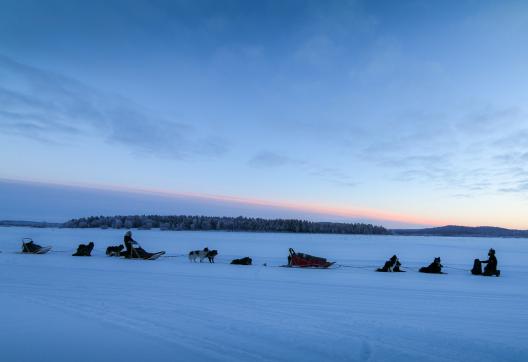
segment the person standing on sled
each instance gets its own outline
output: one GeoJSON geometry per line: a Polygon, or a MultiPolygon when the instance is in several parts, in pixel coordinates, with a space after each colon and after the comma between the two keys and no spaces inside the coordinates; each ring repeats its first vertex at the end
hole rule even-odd
{"type": "Polygon", "coordinates": [[[480,261],[481,263],[486,264],[484,271],[481,275],[488,276],[494,276],[494,275],[498,277],[501,271],[497,270],[498,263],[497,259],[495,255],[495,250],[491,248],[488,253],[488,260],[484,261],[480,261]]]}
{"type": "Polygon", "coordinates": [[[132,238],[132,233],[130,230],[125,233],[124,239],[124,243],[126,250],[124,254],[125,258],[133,258],[146,259],[151,258],[154,254],[145,251],[139,244],[139,243],[132,238]]]}

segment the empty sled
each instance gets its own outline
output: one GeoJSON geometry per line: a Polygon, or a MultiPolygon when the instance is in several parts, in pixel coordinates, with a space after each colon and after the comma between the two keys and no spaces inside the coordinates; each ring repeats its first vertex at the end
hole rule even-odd
{"type": "Polygon", "coordinates": [[[296,253],[293,248],[289,249],[288,263],[288,267],[313,268],[327,268],[333,265],[336,262],[330,262],[324,258],[318,257],[303,253],[296,253]]]}

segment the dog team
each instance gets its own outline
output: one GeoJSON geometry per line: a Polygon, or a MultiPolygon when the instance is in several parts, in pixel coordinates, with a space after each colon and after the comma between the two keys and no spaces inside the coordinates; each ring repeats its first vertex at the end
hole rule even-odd
{"type": "MultiPolygon", "coordinates": [[[[475,259],[471,273],[472,275],[493,276],[500,277],[500,271],[498,268],[498,261],[495,255],[496,253],[492,247],[488,252],[488,260],[483,260],[475,259]],[[482,268],[482,264],[486,264],[483,271],[482,268]]],[[[382,268],[379,268],[375,271],[382,272],[405,272],[400,269],[401,264],[397,256],[393,255],[384,265],[382,268]]],[[[442,271],[441,257],[436,257],[430,265],[420,268],[418,272],[433,274],[445,274],[442,271]]]]}
{"type": "MultiPolygon", "coordinates": [[[[106,256],[122,257],[133,259],[137,259],[154,260],[166,253],[163,251],[154,253],[146,252],[132,237],[132,233],[130,230],[125,233],[123,244],[116,246],[110,246],[106,248],[106,256]]],[[[475,259],[471,272],[473,275],[492,276],[500,277],[500,272],[495,250],[491,248],[488,253],[488,260],[475,259]],[[486,265],[482,271],[482,264],[486,265]]],[[[218,250],[210,250],[207,246],[202,250],[194,250],[188,253],[188,261],[202,263],[206,258],[210,263],[214,263],[215,258],[218,254],[218,250]]],[[[51,247],[43,247],[35,243],[29,238],[23,240],[22,247],[22,253],[39,254],[43,254],[51,250],[51,247]]],[[[404,272],[401,268],[402,265],[397,256],[393,255],[389,260],[385,262],[384,266],[375,270],[378,272],[404,272]]],[[[440,257],[436,257],[430,265],[420,268],[418,272],[433,274],[445,274],[442,270],[443,266],[440,257]]],[[[95,244],[91,242],[87,244],[80,244],[73,256],[90,256],[95,244]]],[[[249,256],[244,258],[232,260],[230,264],[237,265],[252,265],[252,260],[249,256]]],[[[288,266],[293,266],[290,258],[289,256],[288,266]]],[[[332,265],[335,263],[330,263],[327,265],[332,265]]],[[[299,253],[301,256],[306,254],[299,253]]]]}

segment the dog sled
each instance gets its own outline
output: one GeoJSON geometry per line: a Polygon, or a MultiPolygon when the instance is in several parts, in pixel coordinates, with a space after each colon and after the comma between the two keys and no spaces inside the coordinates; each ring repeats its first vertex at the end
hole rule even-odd
{"type": "Polygon", "coordinates": [[[30,238],[23,238],[22,241],[22,249],[21,253],[30,254],[44,254],[50,251],[52,247],[50,246],[44,246],[44,247],[34,243],[34,241],[30,238]]]}
{"type": "Polygon", "coordinates": [[[128,254],[125,255],[125,259],[134,259],[151,260],[155,260],[162,256],[167,252],[163,251],[162,251],[154,253],[150,253],[145,251],[141,248],[132,248],[131,254],[126,253],[128,254]]]}
{"type": "Polygon", "coordinates": [[[127,259],[134,259],[151,260],[155,260],[162,256],[167,252],[163,251],[152,253],[146,251],[136,242],[135,242],[131,245],[130,252],[128,251],[124,253],[124,257],[127,259]]]}
{"type": "MultiPolygon", "coordinates": [[[[125,233],[124,240],[124,245],[127,249],[126,252],[121,252],[118,254],[123,256],[127,259],[132,259],[155,260],[161,256],[165,254],[165,251],[162,251],[154,253],[150,253],[146,251],[141,247],[137,241],[132,238],[132,233],[130,230],[125,233]]],[[[107,255],[111,255],[109,253],[109,249],[107,249],[107,255]]],[[[115,250],[117,248],[113,247],[111,248],[115,250]]]]}
{"type": "Polygon", "coordinates": [[[324,258],[318,257],[303,253],[299,253],[295,252],[293,248],[289,248],[288,264],[284,267],[301,268],[328,268],[336,263],[334,262],[330,262],[324,258]]]}

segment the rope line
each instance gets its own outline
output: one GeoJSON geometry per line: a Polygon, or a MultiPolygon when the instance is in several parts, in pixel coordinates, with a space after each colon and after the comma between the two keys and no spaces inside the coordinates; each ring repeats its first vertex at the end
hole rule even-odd
{"type": "Polygon", "coordinates": [[[402,268],[418,272],[420,268],[418,267],[403,267],[402,265],[402,268]]]}
{"type": "Polygon", "coordinates": [[[340,268],[346,268],[363,269],[373,269],[377,267],[378,266],[359,266],[353,265],[337,264],[336,266],[340,268]]]}
{"type": "MultiPolygon", "coordinates": [[[[335,264],[335,265],[325,269],[336,269],[347,268],[356,269],[371,270],[375,270],[380,266],[374,265],[361,265],[339,264],[335,264]]],[[[78,248],[66,250],[55,250],[53,249],[48,252],[53,253],[74,253],[77,249],[78,248]]],[[[160,258],[178,258],[187,256],[189,254],[173,254],[171,255],[164,255],[160,258]]],[[[276,268],[280,267],[284,267],[284,265],[270,265],[267,263],[262,264],[254,264],[250,266],[258,266],[276,268]]],[[[444,265],[444,268],[467,272],[472,270],[464,268],[449,266],[444,265]]],[[[420,267],[411,267],[403,266],[400,268],[404,269],[418,272],[420,267]]],[[[105,254],[106,250],[95,248],[93,250],[94,252],[105,254]]],[[[230,263],[220,260],[215,263],[219,264],[230,265],[230,263]]],[[[18,254],[23,254],[20,252],[15,252],[18,254]]]]}
{"type": "Polygon", "coordinates": [[[466,269],[454,267],[448,266],[443,266],[446,268],[455,270],[464,271],[470,271],[470,269],[466,269]]]}
{"type": "MultiPolygon", "coordinates": [[[[335,266],[324,269],[336,269],[347,268],[356,269],[371,270],[375,270],[379,267],[375,265],[355,265],[339,264],[335,264],[335,266]]],[[[262,264],[253,264],[248,266],[257,266],[273,268],[285,267],[285,265],[270,265],[266,263],[262,264]]],[[[444,265],[444,268],[467,272],[471,272],[471,269],[466,269],[457,267],[449,266],[444,265]]],[[[188,254],[175,254],[173,255],[164,255],[160,258],[175,258],[184,257],[188,254]]],[[[71,250],[50,250],[49,253],[64,253],[75,252],[76,248],[71,250]]],[[[418,267],[413,267],[403,266],[400,268],[404,269],[418,272],[420,268],[418,267]]],[[[214,263],[218,264],[229,265],[231,263],[220,260],[214,263]]],[[[94,251],[105,253],[106,251],[99,249],[94,249],[94,251]]],[[[15,252],[15,254],[24,254],[21,252],[15,252]]]]}

